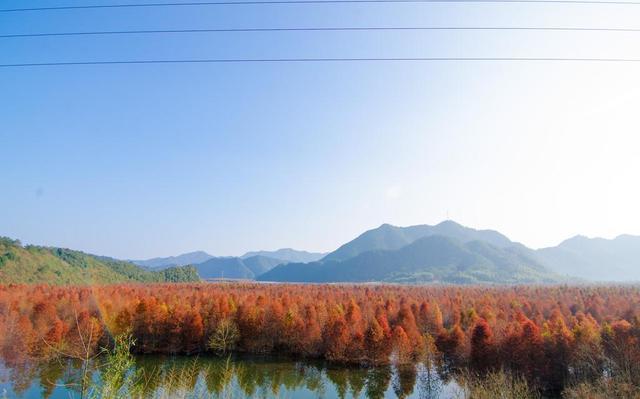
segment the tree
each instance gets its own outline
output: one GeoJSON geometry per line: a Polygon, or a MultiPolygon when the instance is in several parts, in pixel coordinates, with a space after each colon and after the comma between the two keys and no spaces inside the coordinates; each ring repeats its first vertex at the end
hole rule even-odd
{"type": "Polygon", "coordinates": [[[571,359],[571,351],[574,341],[572,332],[568,329],[560,311],[556,309],[552,314],[550,318],[543,326],[543,333],[546,369],[548,374],[545,378],[548,391],[560,392],[564,387],[569,377],[569,367],[571,359]]]}
{"type": "Polygon", "coordinates": [[[188,354],[197,353],[202,349],[204,337],[204,326],[202,318],[198,312],[193,311],[188,313],[184,321],[182,328],[184,351],[188,354]]]}
{"type": "Polygon", "coordinates": [[[240,338],[240,334],[237,325],[231,319],[223,319],[218,324],[214,332],[210,337],[208,343],[208,348],[219,354],[224,354],[234,350],[240,338]]]}
{"type": "Polygon", "coordinates": [[[365,334],[365,348],[367,348],[367,358],[368,362],[375,365],[388,363],[391,352],[390,337],[388,333],[383,328],[375,317],[370,323],[365,334]]]}
{"type": "Polygon", "coordinates": [[[410,356],[416,359],[424,355],[425,351],[424,339],[417,326],[414,314],[411,308],[405,304],[403,304],[398,313],[396,324],[402,327],[412,345],[411,346],[410,356]]]}
{"type": "Polygon", "coordinates": [[[325,355],[328,360],[342,362],[349,360],[347,357],[347,348],[349,344],[350,335],[345,321],[343,317],[337,317],[329,324],[325,335],[325,355]]]}
{"type": "Polygon", "coordinates": [[[476,323],[472,331],[471,338],[471,347],[470,360],[472,368],[483,374],[490,370],[495,365],[496,355],[493,339],[493,333],[487,322],[483,319],[479,319],[476,323]]]}
{"type": "Polygon", "coordinates": [[[463,344],[465,337],[464,333],[460,326],[456,324],[449,331],[444,330],[437,336],[435,344],[438,350],[444,355],[444,359],[447,365],[451,368],[456,368],[462,361],[463,344]]]}
{"type": "Polygon", "coordinates": [[[393,330],[392,340],[393,346],[393,353],[394,361],[399,364],[406,364],[412,362],[412,348],[410,340],[403,327],[399,325],[396,325],[393,330]]]}
{"type": "Polygon", "coordinates": [[[613,373],[623,381],[632,384],[636,384],[640,383],[640,356],[639,339],[634,333],[633,327],[627,320],[618,320],[604,327],[602,336],[604,351],[610,362],[610,367],[613,373]]]}

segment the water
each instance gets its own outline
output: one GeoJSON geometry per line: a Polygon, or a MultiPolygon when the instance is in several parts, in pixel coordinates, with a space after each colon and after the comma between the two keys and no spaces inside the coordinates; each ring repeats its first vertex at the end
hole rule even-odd
{"type": "MultiPolygon", "coordinates": [[[[372,398],[450,398],[458,396],[458,385],[452,380],[446,381],[435,372],[421,365],[416,366],[363,368],[342,366],[316,361],[295,361],[270,357],[166,357],[145,355],[137,357],[129,375],[136,380],[135,388],[141,397],[148,398],[372,398]]],[[[77,361],[52,361],[46,363],[9,365],[0,362],[0,398],[53,398],[58,399],[81,398],[82,363],[77,361]]],[[[101,374],[96,365],[91,365],[87,373],[94,386],[100,386],[101,374]]],[[[90,388],[85,397],[91,397],[92,393],[90,388]]]]}

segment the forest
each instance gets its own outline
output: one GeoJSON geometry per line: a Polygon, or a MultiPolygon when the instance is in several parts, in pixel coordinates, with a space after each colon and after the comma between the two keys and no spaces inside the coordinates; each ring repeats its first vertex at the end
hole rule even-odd
{"type": "Polygon", "coordinates": [[[232,353],[262,354],[283,353],[294,358],[322,359],[331,362],[364,366],[422,364],[445,375],[465,371],[480,376],[502,371],[521,377],[538,392],[557,395],[564,391],[588,390],[587,384],[638,394],[640,383],[640,288],[636,286],[463,286],[329,285],[287,285],[244,283],[160,283],[90,286],[0,285],[0,351],[5,363],[13,364],[62,356],[79,357],[113,346],[113,338],[127,333],[135,343],[130,350],[142,354],[209,354],[223,356],[232,353]]]}

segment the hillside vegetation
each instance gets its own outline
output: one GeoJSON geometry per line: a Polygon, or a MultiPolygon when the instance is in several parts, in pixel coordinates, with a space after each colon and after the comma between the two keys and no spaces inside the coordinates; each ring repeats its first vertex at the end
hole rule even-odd
{"type": "Polygon", "coordinates": [[[7,284],[13,283],[18,284],[40,283],[59,284],[99,284],[133,282],[175,282],[198,281],[199,277],[194,267],[174,267],[156,272],[147,270],[128,262],[121,261],[106,257],[100,257],[73,250],[60,248],[33,246],[22,246],[18,240],[0,237],[0,282],[7,284]]]}

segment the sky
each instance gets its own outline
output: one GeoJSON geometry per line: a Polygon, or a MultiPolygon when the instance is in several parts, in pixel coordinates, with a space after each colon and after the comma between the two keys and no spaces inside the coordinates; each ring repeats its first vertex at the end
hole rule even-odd
{"type": "MultiPolygon", "coordinates": [[[[215,255],[237,255],[252,250],[287,247],[327,252],[382,222],[396,225],[433,224],[449,218],[469,227],[496,229],[514,240],[535,248],[555,245],[576,234],[611,238],[623,233],[640,235],[640,112],[640,64],[617,62],[437,62],[410,62],[113,65],[0,68],[0,235],[21,239],[25,243],[65,247],[127,259],[174,255],[200,249],[215,255]]],[[[59,61],[227,58],[416,57],[491,57],[640,58],[640,32],[500,31],[399,31],[226,33],[17,38],[0,38],[0,64],[59,61]]],[[[566,27],[639,28],[640,5],[528,4],[481,3],[251,5],[108,9],[0,13],[0,34],[143,29],[177,29],[359,26],[566,27]]],[[[29,7],[81,4],[80,0],[29,0],[29,7]]],[[[3,0],[0,8],[26,7],[26,0],[3,0]]],[[[91,5],[117,2],[94,0],[91,5]]]]}

